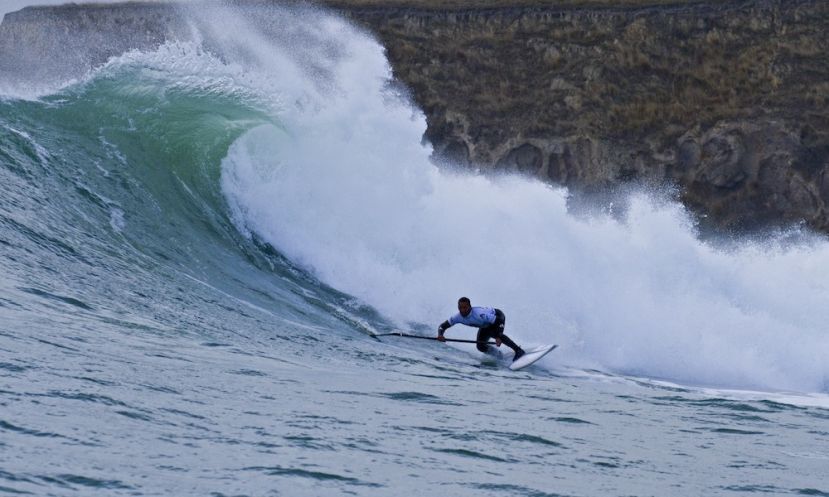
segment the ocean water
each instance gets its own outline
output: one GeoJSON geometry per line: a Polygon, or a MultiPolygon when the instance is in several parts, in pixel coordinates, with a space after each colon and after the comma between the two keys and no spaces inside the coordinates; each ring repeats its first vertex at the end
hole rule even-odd
{"type": "MultiPolygon", "coordinates": [[[[377,40],[334,15],[312,8],[273,8],[251,17],[229,7],[182,9],[194,34],[151,51],[123,53],[79,78],[28,83],[0,76],[0,495],[109,495],[320,496],[324,495],[585,496],[829,495],[829,240],[800,230],[752,240],[702,241],[687,211],[658,192],[632,193],[621,212],[571,213],[567,191],[527,179],[445,171],[430,162],[423,114],[399,86],[377,40]],[[462,295],[506,311],[508,334],[525,347],[557,342],[559,348],[534,366],[516,373],[507,369],[510,353],[496,361],[464,346],[371,335],[396,330],[430,335],[462,295]]],[[[448,336],[472,339],[475,330],[454,327],[448,336]]]]}

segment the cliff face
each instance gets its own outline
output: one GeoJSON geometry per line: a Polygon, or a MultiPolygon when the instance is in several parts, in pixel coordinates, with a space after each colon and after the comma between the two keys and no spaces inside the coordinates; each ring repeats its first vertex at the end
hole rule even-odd
{"type": "Polygon", "coordinates": [[[81,76],[90,69],[105,62],[109,58],[133,49],[154,49],[167,40],[186,37],[189,33],[176,8],[161,4],[136,4],[85,6],[69,5],[65,6],[28,8],[5,15],[0,26],[0,76],[5,72],[14,74],[18,80],[35,84],[42,79],[57,80],[81,76]]]}
{"type": "Polygon", "coordinates": [[[716,227],[741,229],[783,225],[803,220],[816,229],[829,231],[829,15],[829,3],[821,1],[744,1],[649,7],[568,9],[533,8],[443,12],[366,10],[355,16],[379,34],[398,78],[408,84],[428,117],[428,137],[440,157],[485,169],[516,171],[579,190],[597,191],[632,182],[675,185],[681,199],[716,227]]]}
{"type": "MultiPolygon", "coordinates": [[[[642,6],[642,1],[615,2],[616,8],[568,1],[565,7],[537,6],[529,0],[518,6],[429,8],[426,0],[379,4],[361,0],[331,0],[327,3],[373,31],[385,46],[397,78],[408,86],[428,118],[427,138],[435,145],[437,159],[489,171],[516,171],[580,191],[606,191],[627,183],[673,184],[682,200],[718,228],[756,228],[804,221],[816,229],[829,232],[829,5],[822,0],[749,0],[733,2],[691,2],[642,6]]],[[[188,31],[171,6],[131,5],[29,9],[8,16],[0,26],[0,70],[35,71],[26,61],[62,50],[65,72],[77,71],[78,65],[98,63],[129,48],[148,48],[170,38],[188,37],[188,31]]]]}

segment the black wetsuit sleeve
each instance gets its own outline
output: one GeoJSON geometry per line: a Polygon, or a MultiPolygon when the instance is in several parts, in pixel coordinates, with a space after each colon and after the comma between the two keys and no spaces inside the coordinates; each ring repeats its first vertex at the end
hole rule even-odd
{"type": "Polygon", "coordinates": [[[439,325],[438,332],[442,335],[445,331],[447,329],[452,326],[449,322],[448,320],[443,322],[443,323],[439,325]]]}

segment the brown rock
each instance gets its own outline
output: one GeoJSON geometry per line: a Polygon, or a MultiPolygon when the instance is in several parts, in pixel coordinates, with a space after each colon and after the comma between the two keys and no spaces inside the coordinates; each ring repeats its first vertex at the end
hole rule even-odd
{"type": "Polygon", "coordinates": [[[497,162],[496,169],[506,171],[515,171],[529,175],[537,175],[542,165],[542,154],[539,148],[529,143],[525,143],[511,150],[497,162]]]}

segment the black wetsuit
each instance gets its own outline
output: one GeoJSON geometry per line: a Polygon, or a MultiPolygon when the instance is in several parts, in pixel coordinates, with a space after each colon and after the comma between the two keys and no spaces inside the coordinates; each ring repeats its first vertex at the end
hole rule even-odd
{"type": "Polygon", "coordinates": [[[520,348],[519,346],[512,341],[509,337],[504,334],[505,322],[505,316],[503,312],[496,308],[496,319],[494,323],[488,326],[479,328],[476,339],[478,342],[476,345],[481,352],[488,352],[488,345],[480,342],[485,342],[491,339],[500,338],[503,344],[509,346],[512,350],[517,352],[520,348]]]}

